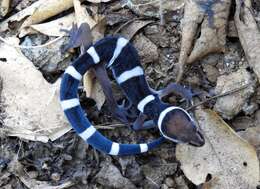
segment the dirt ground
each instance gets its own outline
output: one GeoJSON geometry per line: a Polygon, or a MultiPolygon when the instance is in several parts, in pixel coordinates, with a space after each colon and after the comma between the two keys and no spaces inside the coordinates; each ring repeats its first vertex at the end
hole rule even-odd
{"type": "MultiPolygon", "coordinates": [[[[185,177],[175,156],[175,149],[176,145],[170,142],[166,142],[158,148],[142,155],[123,157],[109,156],[99,152],[87,145],[72,130],[56,140],[45,143],[26,140],[15,137],[5,136],[1,131],[5,117],[1,116],[0,121],[0,188],[7,189],[12,188],[23,189],[28,188],[15,173],[23,171],[29,179],[40,181],[46,185],[40,185],[34,188],[47,188],[47,185],[58,186],[64,183],[70,183],[67,188],[90,188],[139,188],[190,189],[201,188],[196,186],[185,177]],[[14,157],[17,157],[18,163],[13,162],[14,157]]],[[[162,88],[171,82],[175,81],[177,73],[177,64],[180,52],[181,42],[181,21],[184,11],[183,7],[175,11],[167,11],[164,15],[164,24],[160,25],[160,19],[156,16],[144,16],[128,8],[114,9],[115,3],[103,3],[98,5],[100,14],[104,15],[107,21],[105,29],[105,35],[113,34],[125,22],[138,18],[143,17],[152,22],[137,31],[131,41],[137,47],[149,84],[156,89],[162,88]]],[[[181,83],[182,84],[214,96],[214,90],[219,76],[229,74],[244,66],[252,77],[256,77],[246,60],[245,54],[237,36],[228,31],[226,41],[225,52],[212,54],[188,66],[181,83]]],[[[105,126],[118,125],[113,129],[102,129],[101,132],[109,138],[122,143],[140,143],[159,136],[158,130],[141,131],[135,132],[124,126],[112,117],[106,102],[99,111],[94,100],[86,97],[81,89],[80,94],[80,101],[94,125],[105,126]]],[[[260,120],[259,100],[260,96],[260,89],[257,82],[254,93],[250,97],[248,101],[250,105],[246,111],[240,112],[231,119],[223,119],[236,131],[245,130],[250,127],[259,126],[260,120]]],[[[32,55],[31,49],[21,50],[35,65],[42,73],[46,80],[51,83],[55,82],[62,74],[67,65],[78,56],[78,52],[71,55],[68,60],[59,62],[55,69],[50,71],[48,62],[42,63],[41,57],[32,55]]],[[[254,0],[253,5],[254,16],[260,28],[260,1],[254,0]]],[[[179,96],[172,95],[163,100],[179,106],[184,106],[179,96]]],[[[45,41],[45,36],[34,34],[25,38],[36,44],[40,41],[45,41]]],[[[114,93],[120,103],[124,97],[113,80],[114,93]]],[[[228,22],[232,24],[235,7],[233,2],[228,22]]],[[[213,108],[217,99],[204,103],[205,107],[213,108]]],[[[12,5],[11,15],[17,12],[16,7],[12,5]]],[[[24,6],[26,7],[33,1],[24,1],[24,6]]],[[[260,148],[256,149],[259,158],[260,148]]],[[[5,111],[3,106],[0,111],[5,111]]],[[[68,12],[73,11],[69,8],[68,12]]]]}

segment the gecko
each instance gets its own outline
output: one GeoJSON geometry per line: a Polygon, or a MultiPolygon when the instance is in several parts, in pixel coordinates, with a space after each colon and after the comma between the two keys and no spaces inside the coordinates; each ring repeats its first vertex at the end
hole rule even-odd
{"type": "Polygon", "coordinates": [[[144,70],[139,60],[138,52],[132,44],[125,38],[118,36],[108,36],[89,46],[84,54],[79,57],[66,69],[62,78],[60,93],[60,100],[61,106],[70,124],[82,139],[96,149],[107,154],[114,155],[130,155],[144,153],[158,146],[167,139],[177,143],[188,143],[195,146],[203,146],[205,142],[203,135],[192,118],[189,113],[180,107],[172,106],[166,103],[162,102],[161,97],[165,96],[171,91],[172,85],[166,86],[166,90],[156,91],[150,88],[145,78],[144,70]],[[101,134],[91,123],[85,116],[80,104],[77,92],[78,86],[85,72],[93,67],[98,77],[105,94],[108,98],[108,102],[114,114],[122,120],[126,122],[127,114],[127,108],[118,106],[113,97],[111,86],[107,83],[108,79],[106,69],[111,69],[113,76],[129,101],[134,106],[141,112],[133,125],[133,130],[147,129],[157,127],[162,136],[148,143],[136,144],[122,144],[112,141],[101,134]],[[147,117],[150,121],[145,121],[147,117]]]}

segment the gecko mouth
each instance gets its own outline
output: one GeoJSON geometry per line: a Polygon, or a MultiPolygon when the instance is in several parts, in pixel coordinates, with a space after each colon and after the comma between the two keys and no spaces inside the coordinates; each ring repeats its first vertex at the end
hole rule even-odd
{"type": "Polygon", "coordinates": [[[197,147],[202,147],[205,143],[205,139],[203,135],[200,131],[197,131],[196,136],[196,140],[193,140],[188,143],[191,145],[197,147]]]}

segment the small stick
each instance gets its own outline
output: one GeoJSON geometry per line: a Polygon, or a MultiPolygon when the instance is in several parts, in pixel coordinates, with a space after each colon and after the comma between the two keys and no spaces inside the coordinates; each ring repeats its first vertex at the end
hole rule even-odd
{"type": "Polygon", "coordinates": [[[214,99],[221,97],[226,96],[228,95],[242,90],[253,84],[254,83],[249,83],[247,84],[246,84],[242,86],[239,88],[234,89],[221,94],[216,95],[211,97],[196,104],[191,106],[186,109],[187,111],[194,108],[207,102],[214,99]]]}

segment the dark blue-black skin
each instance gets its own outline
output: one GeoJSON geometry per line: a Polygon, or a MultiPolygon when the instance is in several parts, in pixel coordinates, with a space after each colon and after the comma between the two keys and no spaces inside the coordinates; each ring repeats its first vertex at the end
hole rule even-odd
{"type": "MultiPolygon", "coordinates": [[[[83,111],[79,104],[64,108],[64,112],[70,123],[75,130],[88,144],[102,152],[113,155],[127,155],[138,154],[153,149],[164,141],[164,137],[161,137],[147,144],[119,144],[108,139],[95,129],[84,115],[83,111]]],[[[147,83],[144,74],[131,78],[122,83],[119,84],[129,101],[136,107],[146,96],[153,95],[154,99],[145,106],[142,113],[145,115],[155,123],[157,123],[161,112],[170,107],[170,105],[163,103],[157,94],[151,91],[151,90],[147,83]]],[[[204,145],[204,140],[201,133],[200,134],[195,124],[188,114],[180,109],[169,112],[162,122],[162,128],[164,136],[173,137],[174,141],[187,142],[199,146],[204,145]]],[[[107,37],[102,39],[89,48],[94,48],[100,59],[100,62],[95,62],[93,56],[86,52],[76,60],[75,60],[71,66],[75,69],[77,73],[83,76],[85,72],[91,68],[99,69],[97,65],[106,65],[111,59],[117,46],[118,37],[107,37]]],[[[138,54],[135,48],[129,43],[127,43],[109,68],[111,69],[116,80],[122,73],[123,73],[137,67],[142,67],[140,63],[138,54]]],[[[80,81],[66,71],[62,79],[60,94],[60,99],[62,104],[73,99],[78,99],[77,89],[80,81]]],[[[105,73],[102,74],[102,67],[100,79],[106,82],[102,84],[105,94],[110,87],[105,77],[104,80],[105,73]]],[[[118,108],[115,104],[112,104],[111,110],[113,111],[118,108]]]]}

